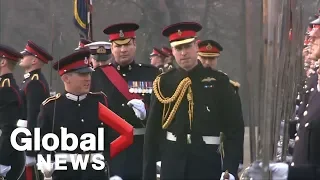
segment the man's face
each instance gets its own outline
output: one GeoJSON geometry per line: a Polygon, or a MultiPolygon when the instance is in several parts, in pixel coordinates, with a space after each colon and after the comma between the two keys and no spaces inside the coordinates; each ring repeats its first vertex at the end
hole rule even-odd
{"type": "Polygon", "coordinates": [[[320,58],[320,37],[312,37],[311,40],[312,43],[311,46],[309,58],[314,60],[318,60],[316,59],[320,58]]]}
{"type": "Polygon", "coordinates": [[[197,62],[197,55],[198,47],[195,42],[191,42],[191,43],[184,44],[173,47],[172,50],[173,55],[175,58],[178,65],[182,68],[186,70],[189,70],[196,66],[197,62]]]}
{"type": "Polygon", "coordinates": [[[162,61],[161,57],[157,56],[151,56],[150,58],[151,62],[151,66],[152,65],[156,67],[160,67],[159,66],[163,65],[163,61],[162,61]]]}
{"type": "Polygon", "coordinates": [[[68,89],[70,89],[75,92],[69,92],[72,93],[77,94],[79,95],[89,93],[91,84],[91,73],[78,73],[72,72],[64,75],[67,76],[63,78],[64,83],[65,81],[65,86],[68,86],[68,89]]]}
{"type": "Polygon", "coordinates": [[[111,50],[112,53],[116,62],[121,65],[125,65],[130,64],[133,60],[135,55],[136,49],[136,47],[135,40],[131,40],[129,43],[122,45],[121,45],[114,43],[116,42],[112,43],[111,50]]]}
{"type": "Polygon", "coordinates": [[[25,69],[28,69],[29,68],[35,63],[36,59],[34,56],[30,55],[27,55],[23,57],[20,62],[19,65],[20,66],[25,69]]]}
{"type": "Polygon", "coordinates": [[[217,59],[219,58],[215,57],[210,57],[198,56],[199,61],[200,60],[204,67],[210,67],[212,69],[216,69],[217,63],[217,59]]]}

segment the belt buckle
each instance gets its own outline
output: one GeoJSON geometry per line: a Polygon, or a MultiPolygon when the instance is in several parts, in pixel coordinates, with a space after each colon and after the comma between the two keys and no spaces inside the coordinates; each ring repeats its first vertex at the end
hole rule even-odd
{"type": "Polygon", "coordinates": [[[187,144],[191,144],[191,135],[189,134],[187,134],[187,144]]]}

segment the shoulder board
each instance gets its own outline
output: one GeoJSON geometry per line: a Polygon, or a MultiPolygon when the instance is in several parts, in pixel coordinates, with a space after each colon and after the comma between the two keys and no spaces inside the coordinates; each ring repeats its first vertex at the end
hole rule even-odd
{"type": "Polygon", "coordinates": [[[101,91],[97,92],[89,92],[89,94],[96,95],[105,95],[103,96],[107,97],[105,93],[101,91]]]}
{"type": "Polygon", "coordinates": [[[42,105],[45,105],[51,101],[55,100],[61,97],[61,94],[59,93],[54,96],[52,96],[48,98],[42,102],[42,105]]]}
{"type": "Polygon", "coordinates": [[[1,84],[1,87],[5,87],[6,86],[6,87],[10,87],[11,86],[11,83],[9,78],[7,78],[3,80],[2,84],[1,84]],[[7,86],[6,85],[7,85],[7,86]]]}
{"type": "Polygon", "coordinates": [[[239,88],[240,87],[240,83],[239,83],[235,81],[230,80],[230,83],[234,86],[239,88]]]}
{"type": "Polygon", "coordinates": [[[228,74],[220,70],[217,71],[220,72],[226,75],[228,74]]]}
{"type": "Polygon", "coordinates": [[[39,80],[39,75],[37,74],[33,74],[33,77],[32,75],[31,80],[39,80]]]}

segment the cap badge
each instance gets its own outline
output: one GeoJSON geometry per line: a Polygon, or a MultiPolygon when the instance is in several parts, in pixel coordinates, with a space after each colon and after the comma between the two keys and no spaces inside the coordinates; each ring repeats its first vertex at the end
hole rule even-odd
{"type": "Polygon", "coordinates": [[[212,45],[209,43],[206,47],[207,50],[211,50],[212,49],[212,45]]]}
{"type": "Polygon", "coordinates": [[[177,32],[180,37],[182,34],[181,30],[177,30],[179,31],[177,32]]]}
{"type": "Polygon", "coordinates": [[[85,57],[84,62],[86,64],[88,64],[89,63],[87,57],[85,57]]]}
{"type": "Polygon", "coordinates": [[[102,46],[100,47],[96,50],[97,54],[105,54],[106,53],[106,49],[102,46]]]}
{"type": "Polygon", "coordinates": [[[123,38],[124,36],[124,34],[122,30],[120,30],[119,33],[119,37],[123,38]]]}

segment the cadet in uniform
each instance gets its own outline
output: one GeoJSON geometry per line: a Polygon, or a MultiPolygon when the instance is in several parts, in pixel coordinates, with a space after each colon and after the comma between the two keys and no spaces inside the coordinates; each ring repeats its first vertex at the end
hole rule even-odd
{"type": "Polygon", "coordinates": [[[233,87],[230,85],[228,77],[223,73],[204,67],[197,59],[197,55],[198,47],[195,41],[196,33],[203,28],[200,24],[192,22],[183,22],[166,27],[161,34],[168,37],[177,63],[180,66],[158,76],[154,82],[153,87],[152,101],[150,107],[150,112],[147,123],[144,146],[144,155],[143,180],[147,180],[156,179],[156,168],[155,163],[157,159],[158,146],[160,142],[165,141],[161,158],[161,179],[219,179],[225,175],[224,171],[228,170],[231,179],[237,175],[238,166],[240,157],[238,152],[242,150],[242,145],[241,141],[244,135],[244,125],[242,121],[239,121],[239,115],[235,105],[235,95],[233,87]],[[220,132],[225,133],[225,139],[222,146],[220,143],[220,132]],[[221,162],[221,158],[223,158],[223,168],[221,162]]]}
{"type": "MultiPolygon", "coordinates": [[[[13,148],[11,144],[10,138],[12,131],[16,128],[16,124],[18,120],[21,116],[23,105],[19,91],[19,88],[12,74],[13,70],[17,63],[22,57],[22,55],[14,49],[8,46],[0,44],[0,179],[16,180],[20,177],[24,170],[25,164],[25,156],[24,152],[18,151],[13,148]]],[[[19,144],[20,142],[19,137],[17,140],[19,144]]]]}
{"type": "MultiPolygon", "coordinates": [[[[20,88],[21,90],[22,99],[24,104],[24,109],[22,114],[22,118],[17,122],[17,127],[27,127],[32,134],[35,127],[37,123],[37,117],[39,113],[40,109],[40,105],[44,100],[50,96],[49,86],[45,77],[41,72],[41,68],[50,61],[54,58],[42,48],[33,42],[29,40],[25,48],[21,53],[23,55],[23,59],[21,60],[19,65],[25,70],[24,79],[20,88]]],[[[25,176],[20,177],[29,180],[30,176],[38,175],[33,173],[32,166],[34,166],[36,162],[36,152],[32,151],[26,151],[26,167],[25,176]]]]}
{"type": "Polygon", "coordinates": [[[92,63],[92,67],[95,68],[100,67],[98,66],[108,65],[106,64],[110,63],[111,57],[111,43],[102,41],[97,41],[99,42],[95,42],[87,44],[83,47],[87,47],[89,48],[91,52],[90,61],[92,63]]]}
{"type": "MultiPolygon", "coordinates": [[[[303,116],[300,120],[300,124],[297,135],[295,139],[295,145],[293,155],[293,160],[291,164],[296,170],[289,173],[289,180],[291,176],[295,178],[307,178],[309,174],[308,172],[315,174],[315,167],[320,167],[320,158],[319,154],[320,150],[319,142],[320,138],[319,134],[320,124],[319,125],[320,119],[319,108],[320,96],[319,79],[316,86],[316,87],[310,94],[303,116]],[[304,167],[309,167],[307,169],[304,167]]],[[[320,31],[319,26],[316,25],[309,35],[313,38],[312,44],[311,51],[312,56],[320,58],[320,50],[319,46],[320,40],[320,31]]]]}
{"type": "Polygon", "coordinates": [[[166,59],[165,57],[164,72],[166,72],[172,68],[174,68],[174,63],[173,65],[174,60],[174,56],[172,54],[172,49],[164,46],[161,50],[162,50],[162,52],[166,53],[168,57],[166,59]]]}
{"type": "Polygon", "coordinates": [[[160,71],[163,72],[164,65],[165,59],[167,56],[166,54],[159,49],[157,48],[153,48],[153,50],[151,54],[150,53],[150,57],[151,65],[152,65],[158,68],[159,68],[160,71]]]}
{"type": "MultiPolygon", "coordinates": [[[[109,108],[124,119],[134,127],[134,141],[133,145],[113,159],[111,161],[111,174],[119,176],[125,180],[128,179],[141,179],[142,175],[142,158],[143,142],[145,131],[145,121],[148,110],[150,94],[151,94],[153,81],[159,73],[159,70],[151,65],[139,64],[133,59],[136,51],[136,39],[135,31],[140,27],[134,23],[124,23],[109,26],[104,31],[104,33],[109,35],[110,42],[112,43],[111,50],[114,60],[114,62],[107,65],[96,68],[92,75],[92,91],[102,91],[108,96],[109,108]]],[[[110,137],[115,137],[117,133],[111,133],[110,137]]]]}
{"type": "MultiPolygon", "coordinates": [[[[214,70],[215,70],[217,65],[217,61],[220,55],[221,51],[223,51],[223,47],[217,42],[212,40],[198,40],[197,42],[199,50],[198,51],[198,59],[200,60],[204,67],[209,67],[214,70]]],[[[238,107],[236,108],[238,109],[240,114],[241,114],[240,119],[240,121],[243,121],[242,108],[241,101],[239,93],[240,84],[237,82],[230,80],[230,82],[234,89],[236,94],[238,107]]],[[[243,147],[240,153],[241,157],[239,163],[239,171],[243,170],[242,169],[243,163],[243,147]]],[[[245,139],[242,139],[242,145],[245,139]]]]}

